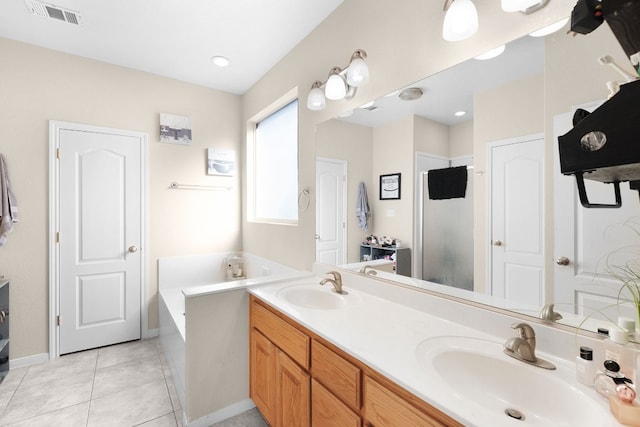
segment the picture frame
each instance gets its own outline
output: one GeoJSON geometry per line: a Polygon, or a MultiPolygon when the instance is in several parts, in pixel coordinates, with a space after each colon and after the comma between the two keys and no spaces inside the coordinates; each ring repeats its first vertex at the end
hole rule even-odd
{"type": "Polygon", "coordinates": [[[165,113],[160,113],[160,128],[159,130],[160,142],[188,146],[192,144],[192,131],[189,117],[165,113]]]}
{"type": "Polygon", "coordinates": [[[234,176],[236,168],[236,158],[234,150],[223,150],[212,148],[207,148],[207,175],[230,176],[234,176]]]}
{"type": "Polygon", "coordinates": [[[380,180],[379,185],[380,191],[379,200],[399,200],[401,197],[401,173],[395,173],[391,174],[380,175],[380,180]]]}

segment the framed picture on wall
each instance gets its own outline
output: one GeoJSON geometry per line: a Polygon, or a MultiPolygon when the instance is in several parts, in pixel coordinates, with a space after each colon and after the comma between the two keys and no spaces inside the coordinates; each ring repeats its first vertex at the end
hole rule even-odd
{"type": "Polygon", "coordinates": [[[395,173],[393,174],[380,175],[380,181],[379,185],[380,191],[380,200],[396,200],[401,198],[401,173],[395,173]]]}
{"type": "Polygon", "coordinates": [[[160,113],[160,142],[182,145],[192,145],[192,134],[189,117],[164,113],[160,113]]]}

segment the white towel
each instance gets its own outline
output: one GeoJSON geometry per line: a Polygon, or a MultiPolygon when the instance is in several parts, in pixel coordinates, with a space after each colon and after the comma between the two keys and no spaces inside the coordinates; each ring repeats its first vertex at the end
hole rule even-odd
{"type": "Polygon", "coordinates": [[[13,223],[17,222],[19,218],[18,213],[18,206],[14,195],[11,189],[11,185],[9,180],[7,168],[5,160],[2,154],[0,154],[0,248],[7,242],[8,234],[13,228],[13,223]]]}
{"type": "Polygon", "coordinates": [[[364,182],[360,182],[358,190],[358,196],[356,208],[356,215],[358,219],[358,223],[360,228],[365,231],[368,229],[368,221],[370,217],[370,213],[367,194],[366,189],[364,182]]]}

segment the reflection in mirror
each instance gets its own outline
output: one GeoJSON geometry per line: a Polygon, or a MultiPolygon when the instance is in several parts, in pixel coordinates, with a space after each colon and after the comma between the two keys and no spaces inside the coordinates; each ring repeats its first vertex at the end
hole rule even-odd
{"type": "MultiPolygon", "coordinates": [[[[610,30],[603,26],[587,37],[569,37],[564,29],[545,38],[524,37],[507,44],[503,55],[485,61],[473,59],[403,88],[419,88],[423,94],[418,100],[402,101],[398,91],[376,100],[373,104],[316,126],[316,155],[319,162],[342,162],[346,178],[343,191],[317,203],[317,245],[334,238],[336,246],[344,248],[342,262],[347,268],[361,261],[360,245],[371,234],[400,240],[412,252],[411,278],[383,271],[377,276],[537,317],[546,304],[555,303],[555,310],[563,314],[560,322],[593,330],[620,316],[634,317],[633,311],[619,306],[616,299],[618,284],[614,279],[594,290],[593,280],[607,279],[597,267],[597,260],[628,241],[617,240],[605,247],[598,239],[588,235],[590,227],[607,228],[610,223],[621,222],[640,212],[626,211],[610,216],[583,212],[576,200],[573,181],[557,172],[557,136],[571,127],[571,113],[576,106],[596,105],[607,97],[606,81],[617,79],[616,73],[598,63],[598,56],[613,55],[618,63],[628,62],[610,30]],[[457,165],[469,165],[466,198],[430,200],[425,171],[457,165]],[[402,192],[400,200],[379,200],[378,176],[392,173],[402,173],[402,192]],[[367,230],[359,228],[356,216],[357,187],[364,182],[372,214],[367,230]],[[345,212],[341,221],[336,221],[330,211],[345,212]],[[556,264],[555,258],[568,257],[569,265],[556,264]],[[563,215],[553,214],[554,207],[562,209],[563,215]],[[604,314],[598,313],[606,307],[614,310],[604,314]]],[[[317,194],[320,199],[322,177],[318,177],[317,194]]]]}

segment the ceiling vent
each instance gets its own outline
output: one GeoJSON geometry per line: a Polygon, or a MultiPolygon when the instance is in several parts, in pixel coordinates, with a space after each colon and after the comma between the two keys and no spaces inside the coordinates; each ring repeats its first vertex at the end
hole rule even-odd
{"type": "Polygon", "coordinates": [[[50,18],[76,25],[80,25],[81,19],[80,13],[36,0],[25,0],[25,4],[32,14],[46,18],[50,18]]]}

